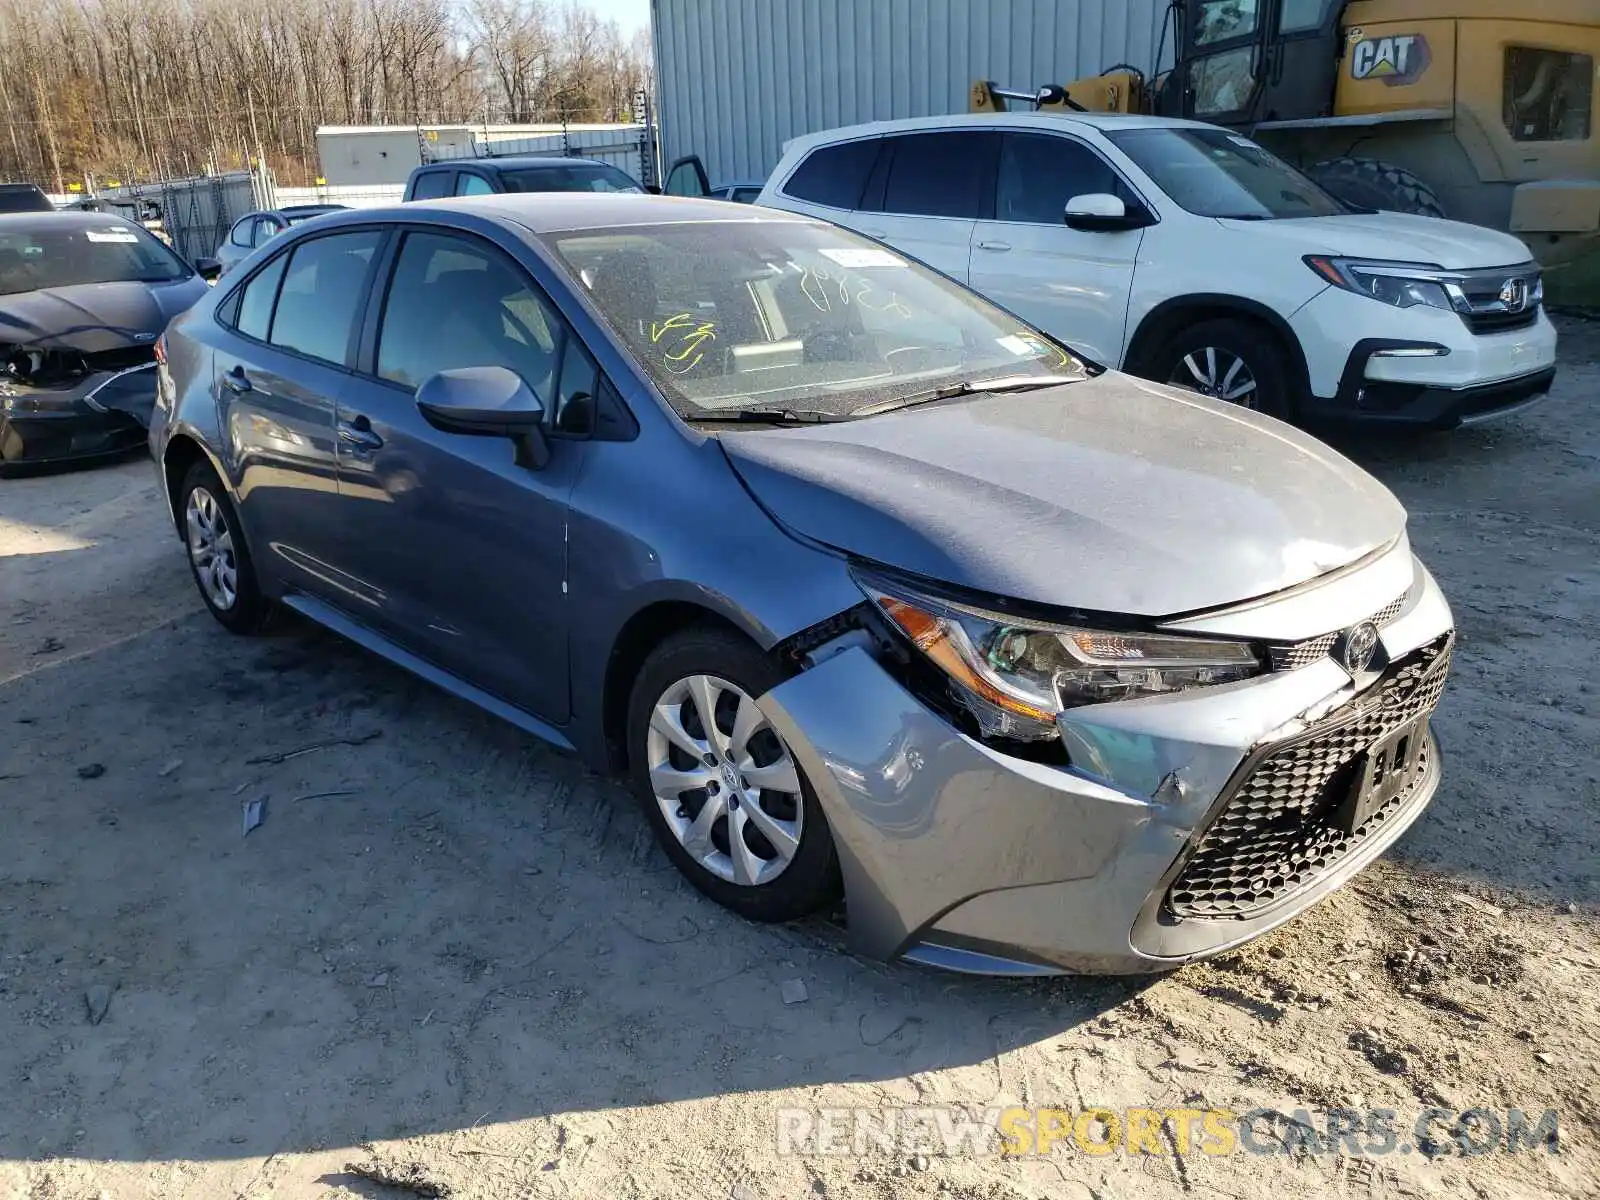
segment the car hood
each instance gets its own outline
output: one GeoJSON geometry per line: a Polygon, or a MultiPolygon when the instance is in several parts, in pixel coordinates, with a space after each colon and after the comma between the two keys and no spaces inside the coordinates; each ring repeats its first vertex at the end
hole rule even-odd
{"type": "Polygon", "coordinates": [[[1257,221],[1219,220],[1222,225],[1255,238],[1274,239],[1297,254],[1318,253],[1353,258],[1435,264],[1449,270],[1467,270],[1513,265],[1528,261],[1533,256],[1525,244],[1513,236],[1474,225],[1410,214],[1381,212],[1312,218],[1257,221]]]}
{"type": "Polygon", "coordinates": [[[204,281],[195,275],[185,279],[161,283],[117,282],[78,285],[0,296],[0,343],[24,344],[37,348],[60,348],[92,353],[152,342],[172,320],[208,291],[204,281]]]}
{"type": "Polygon", "coordinates": [[[1115,373],[1038,392],[979,397],[839,424],[717,434],[733,466],[757,500],[785,527],[843,552],[947,584],[1056,607],[1148,617],[1170,616],[1237,603],[1298,585],[1364,557],[1403,534],[1405,511],[1385,487],[1330,447],[1277,421],[1115,373]]]}

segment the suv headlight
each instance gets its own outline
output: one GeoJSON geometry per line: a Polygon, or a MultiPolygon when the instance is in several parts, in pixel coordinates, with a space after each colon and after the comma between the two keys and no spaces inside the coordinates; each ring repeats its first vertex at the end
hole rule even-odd
{"type": "Polygon", "coordinates": [[[1028,621],[927,596],[871,576],[859,575],[856,580],[879,610],[932,663],[944,673],[985,734],[1031,740],[1056,736],[1055,717],[1065,708],[1167,693],[1239,680],[1261,673],[1264,666],[1248,643],[1161,634],[1120,632],[1028,621]]]}
{"type": "Polygon", "coordinates": [[[1455,275],[1430,264],[1375,261],[1313,255],[1304,260],[1324,281],[1341,288],[1401,308],[1422,305],[1452,311],[1456,308],[1449,286],[1456,279],[1455,275]]]}

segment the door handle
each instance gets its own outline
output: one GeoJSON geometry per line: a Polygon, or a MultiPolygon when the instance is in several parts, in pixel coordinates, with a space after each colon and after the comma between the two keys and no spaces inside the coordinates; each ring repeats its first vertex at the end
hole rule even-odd
{"type": "Polygon", "coordinates": [[[340,443],[354,450],[368,451],[382,448],[383,438],[372,429],[369,418],[364,415],[357,415],[349,421],[340,421],[338,427],[338,436],[340,443]]]}
{"type": "Polygon", "coordinates": [[[222,376],[223,385],[231,391],[238,393],[244,393],[252,390],[252,385],[242,365],[236,365],[222,376]]]}
{"type": "Polygon", "coordinates": [[[987,240],[978,242],[978,248],[989,251],[1002,252],[1008,251],[1012,248],[1010,244],[1002,241],[987,240]]]}

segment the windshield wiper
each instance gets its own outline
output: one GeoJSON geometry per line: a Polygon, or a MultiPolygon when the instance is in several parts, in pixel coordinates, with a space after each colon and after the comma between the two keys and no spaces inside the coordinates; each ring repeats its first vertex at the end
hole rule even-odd
{"type": "Polygon", "coordinates": [[[1271,219],[1268,215],[1260,213],[1226,213],[1224,214],[1218,214],[1214,219],[1228,219],[1242,221],[1262,221],[1271,219]]]}
{"type": "Polygon", "coordinates": [[[689,415],[686,419],[692,424],[756,424],[786,426],[830,423],[849,420],[851,415],[813,410],[738,409],[725,412],[689,415]]]}
{"type": "Polygon", "coordinates": [[[967,380],[877,403],[854,411],[852,417],[867,417],[929,403],[971,395],[1035,389],[1079,382],[1083,376],[1039,375],[1016,375],[976,381],[967,380]]]}

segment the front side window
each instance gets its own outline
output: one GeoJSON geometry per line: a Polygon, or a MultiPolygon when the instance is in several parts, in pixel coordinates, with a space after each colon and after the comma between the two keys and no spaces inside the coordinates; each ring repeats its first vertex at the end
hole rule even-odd
{"type": "Polygon", "coordinates": [[[912,134],[890,139],[893,158],[888,172],[882,209],[888,213],[970,219],[977,219],[980,215],[982,187],[986,173],[979,166],[990,155],[995,134],[965,131],[912,134]]]}
{"type": "Polygon", "coordinates": [[[1596,60],[1589,55],[1510,45],[1505,51],[1503,121],[1515,141],[1583,141],[1591,137],[1596,60]]]}
{"type": "Polygon", "coordinates": [[[506,171],[501,173],[502,184],[507,192],[573,192],[638,193],[642,190],[636,181],[620,169],[602,163],[574,163],[506,171]]]}
{"type": "Polygon", "coordinates": [[[1313,181],[1245,137],[1219,129],[1176,127],[1109,130],[1105,136],[1145,172],[1174,202],[1190,212],[1206,217],[1257,220],[1338,215],[1348,210],[1313,181]]]}
{"type": "Polygon", "coordinates": [[[1069,138],[1049,135],[1007,133],[1003,140],[998,172],[995,216],[997,220],[1059,225],[1063,224],[1067,202],[1078,196],[1097,193],[1115,195],[1127,202],[1133,199],[1131,192],[1112,168],[1088,147],[1069,138]]]}
{"type": "Polygon", "coordinates": [[[494,190],[490,183],[483,177],[472,173],[463,172],[459,174],[455,194],[461,196],[493,194],[494,190]]]}
{"type": "Polygon", "coordinates": [[[307,239],[292,249],[267,339],[271,344],[332,363],[343,364],[347,358],[363,296],[370,262],[382,236],[378,231],[370,230],[307,239]]]}
{"type": "Polygon", "coordinates": [[[428,200],[445,197],[451,194],[456,174],[452,171],[432,171],[420,175],[416,178],[412,192],[412,200],[428,200]]]}
{"type": "Polygon", "coordinates": [[[236,326],[239,332],[255,339],[265,341],[268,335],[274,306],[282,278],[288,259],[288,255],[279,255],[251,279],[243,289],[239,304],[236,326]]]}
{"type": "Polygon", "coordinates": [[[842,414],[961,381],[1084,373],[1084,367],[1053,342],[969,291],[887,248],[836,227],[807,222],[739,220],[550,233],[547,239],[577,289],[587,293],[630,353],[680,415],[692,419],[747,409],[795,408],[842,414]]]}
{"type": "Polygon", "coordinates": [[[880,148],[880,139],[865,139],[820,148],[811,153],[798,167],[783,186],[783,193],[796,199],[840,209],[854,209],[859,205],[880,148]]]}
{"type": "Polygon", "coordinates": [[[51,218],[48,222],[0,230],[0,296],[45,289],[111,282],[170,282],[188,278],[192,272],[174,253],[143,229],[111,218],[102,224],[83,224],[69,218],[51,218]]]}
{"type": "Polygon", "coordinates": [[[401,247],[387,295],[378,337],[377,370],[381,378],[414,389],[438,372],[465,367],[503,366],[517,373],[549,408],[554,404],[553,384],[563,328],[560,318],[522,272],[497,252],[466,238],[430,233],[409,233],[401,247]]]}

